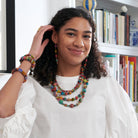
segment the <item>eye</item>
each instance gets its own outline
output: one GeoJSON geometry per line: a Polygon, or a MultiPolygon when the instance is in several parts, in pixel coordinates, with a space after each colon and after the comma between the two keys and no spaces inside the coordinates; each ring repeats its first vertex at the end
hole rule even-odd
{"type": "Polygon", "coordinates": [[[91,38],[91,36],[89,35],[85,35],[82,37],[87,38],[91,38]]]}
{"type": "Polygon", "coordinates": [[[70,32],[71,33],[67,33],[67,35],[71,36],[75,36],[75,34],[70,32]]]}

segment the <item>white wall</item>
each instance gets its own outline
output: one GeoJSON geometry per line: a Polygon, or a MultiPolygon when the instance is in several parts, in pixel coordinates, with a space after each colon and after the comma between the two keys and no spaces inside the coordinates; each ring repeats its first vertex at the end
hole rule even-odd
{"type": "Polygon", "coordinates": [[[7,51],[6,46],[6,1],[4,0],[0,0],[0,5],[1,3],[0,8],[0,70],[7,70],[7,63],[6,65],[7,58],[6,51],[7,53],[6,49],[7,51]]]}
{"type": "Polygon", "coordinates": [[[15,0],[15,36],[16,54],[16,66],[19,66],[20,63],[19,62],[20,57],[28,53],[31,46],[32,41],[35,34],[39,26],[48,24],[51,18],[57,11],[58,10],[64,7],[75,7],[75,0],[15,0]]]}
{"type": "Polygon", "coordinates": [[[45,18],[48,14],[48,6],[46,2],[46,0],[15,0],[15,36],[16,54],[16,66],[20,65],[19,64],[19,60],[21,56],[28,53],[30,48],[33,37],[35,33],[41,24],[42,25],[47,24],[47,18],[45,18]]]}
{"type": "Polygon", "coordinates": [[[49,5],[50,8],[51,6],[50,10],[49,15],[50,18],[54,16],[57,11],[62,8],[69,7],[75,7],[75,0],[50,0],[49,5]]]}

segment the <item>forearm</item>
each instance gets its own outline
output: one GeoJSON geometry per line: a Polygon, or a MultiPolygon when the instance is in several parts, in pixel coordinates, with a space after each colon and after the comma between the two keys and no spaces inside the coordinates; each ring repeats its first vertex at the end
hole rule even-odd
{"type": "MultiPolygon", "coordinates": [[[[15,111],[15,106],[18,96],[20,89],[24,80],[24,78],[22,74],[20,72],[16,71],[11,77],[0,91],[0,117],[6,117],[12,115],[15,111]]],[[[29,70],[31,66],[31,63],[27,61],[23,61],[21,65],[20,66],[20,67],[23,71],[27,73],[29,70]]]]}
{"type": "MultiPolygon", "coordinates": [[[[0,91],[0,117],[3,116],[5,117],[6,116],[12,115],[15,111],[15,106],[18,96],[21,86],[24,80],[24,77],[20,72],[16,71],[1,90],[0,91]]],[[[33,61],[35,58],[35,60],[39,59],[39,58],[42,54],[45,48],[49,41],[49,39],[44,40],[42,44],[42,42],[43,36],[45,32],[49,30],[53,30],[54,27],[50,25],[45,25],[47,26],[42,26],[37,32],[34,37],[31,48],[29,54],[33,56],[33,61]]],[[[23,60],[22,64],[20,66],[21,69],[26,73],[30,70],[32,63],[29,62],[25,60],[23,60]]]]}

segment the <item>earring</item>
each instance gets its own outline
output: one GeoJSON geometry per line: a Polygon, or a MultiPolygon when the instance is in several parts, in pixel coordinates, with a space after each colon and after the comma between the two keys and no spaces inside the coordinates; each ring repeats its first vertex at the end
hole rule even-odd
{"type": "Polygon", "coordinates": [[[58,60],[57,49],[57,45],[55,43],[55,54],[56,62],[58,65],[58,60]]]}
{"type": "Polygon", "coordinates": [[[84,64],[84,70],[86,68],[88,59],[88,55],[85,59],[84,64]]]}
{"type": "Polygon", "coordinates": [[[85,64],[82,64],[81,71],[81,75],[82,73],[83,75],[86,68],[88,59],[88,55],[83,62],[85,64]]]}

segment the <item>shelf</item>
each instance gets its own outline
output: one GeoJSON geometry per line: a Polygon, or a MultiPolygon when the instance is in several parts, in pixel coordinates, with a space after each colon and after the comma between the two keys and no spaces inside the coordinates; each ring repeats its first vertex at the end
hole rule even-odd
{"type": "MultiPolygon", "coordinates": [[[[138,8],[138,1],[136,0],[97,0],[97,6],[102,6],[103,6],[101,2],[105,3],[104,4],[108,3],[115,7],[117,4],[117,6],[121,4],[122,5],[132,6],[133,7],[138,8]],[[100,5],[99,4],[100,1],[100,5]],[[114,6],[114,4],[115,4],[115,5],[114,6]]],[[[83,0],[76,0],[77,5],[82,6],[83,0]]]]}
{"type": "MultiPolygon", "coordinates": [[[[131,16],[135,15],[133,18],[136,20],[138,20],[134,18],[137,17],[138,9],[138,0],[95,0],[97,1],[97,5],[96,9],[105,9],[109,11],[114,13],[118,13],[122,12],[121,7],[124,5],[126,5],[128,9],[128,10],[127,14],[129,15],[133,15],[131,16]]],[[[81,6],[83,6],[83,0],[76,0],[76,7],[81,6]]]]}
{"type": "Polygon", "coordinates": [[[98,45],[100,52],[105,53],[119,54],[122,55],[134,56],[138,56],[138,47],[128,46],[117,45],[113,44],[103,43],[98,43],[99,47],[98,45]]]}
{"type": "Polygon", "coordinates": [[[109,0],[112,1],[117,2],[123,4],[125,4],[138,8],[138,1],[134,0],[109,0]]]}

